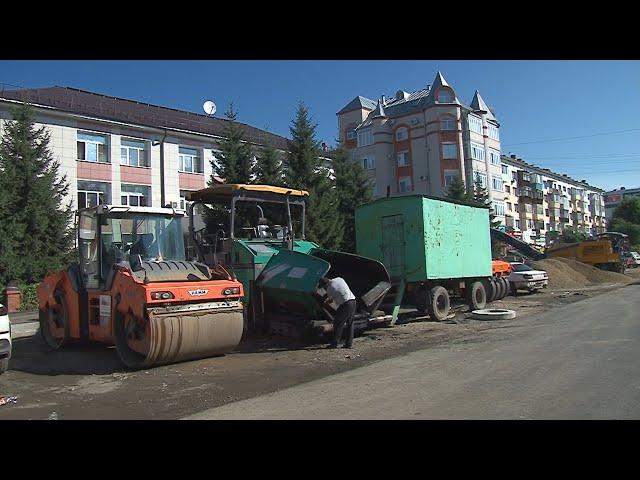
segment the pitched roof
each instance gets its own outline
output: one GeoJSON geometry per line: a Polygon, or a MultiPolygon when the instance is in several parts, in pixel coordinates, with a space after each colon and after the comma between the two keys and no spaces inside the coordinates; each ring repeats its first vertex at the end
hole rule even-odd
{"type": "Polygon", "coordinates": [[[493,121],[498,122],[491,110],[484,101],[480,94],[478,90],[476,90],[472,101],[470,107],[474,110],[480,110],[486,112],[486,118],[493,121]]]}
{"type": "MultiPolygon", "coordinates": [[[[451,86],[447,83],[440,71],[438,71],[434,80],[431,86],[431,91],[436,93],[440,87],[446,87],[450,88],[454,95],[453,101],[450,103],[461,104],[461,103],[455,94],[455,92],[451,86]]],[[[425,106],[437,104],[436,103],[437,100],[435,94],[429,96],[426,100],[425,106]]]]}
{"type": "Polygon", "coordinates": [[[357,96],[338,112],[337,114],[345,113],[346,112],[363,108],[373,110],[376,106],[376,102],[365,97],[357,96]]]}
{"type": "MultiPolygon", "coordinates": [[[[223,137],[225,125],[228,120],[150,104],[91,92],[69,87],[54,86],[45,88],[0,91],[0,99],[5,99],[22,101],[38,105],[48,106],[62,111],[116,121],[124,122],[158,128],[164,128],[182,130],[223,137]]],[[[277,149],[288,150],[288,143],[286,138],[257,128],[249,125],[238,122],[244,133],[244,139],[251,143],[264,145],[267,140],[277,149]]]]}

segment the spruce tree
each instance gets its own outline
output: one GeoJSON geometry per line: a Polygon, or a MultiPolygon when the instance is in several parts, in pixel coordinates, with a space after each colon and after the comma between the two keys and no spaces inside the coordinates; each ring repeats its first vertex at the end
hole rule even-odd
{"type": "Polygon", "coordinates": [[[250,145],[244,141],[244,133],[241,127],[237,122],[237,113],[234,109],[232,102],[225,114],[227,121],[223,132],[224,138],[220,143],[220,147],[221,153],[219,154],[216,162],[212,161],[212,166],[213,174],[218,176],[224,179],[225,183],[250,183],[252,171],[253,155],[250,145]]]}
{"type": "Polygon", "coordinates": [[[482,184],[482,182],[479,176],[476,176],[473,186],[473,192],[472,201],[482,206],[490,207],[489,213],[490,223],[490,228],[496,228],[500,225],[500,221],[496,221],[495,218],[496,217],[494,209],[487,190],[482,184]]]}
{"type": "Polygon", "coordinates": [[[339,210],[340,204],[335,184],[335,178],[331,176],[329,166],[323,165],[320,159],[320,152],[319,143],[315,138],[315,132],[316,126],[311,123],[306,107],[300,103],[290,129],[292,139],[289,142],[289,150],[285,163],[285,179],[286,185],[292,188],[308,190],[309,198],[307,203],[306,234],[308,239],[317,243],[323,248],[332,249],[339,249],[341,245],[344,231],[342,217],[339,210]]]}
{"type": "Polygon", "coordinates": [[[361,164],[350,160],[349,156],[349,152],[341,143],[335,151],[333,162],[333,168],[336,181],[336,189],[338,193],[339,206],[339,210],[343,218],[344,230],[344,236],[342,246],[342,250],[348,252],[355,253],[356,249],[355,226],[355,211],[357,207],[372,200],[371,182],[367,177],[361,164]]]}
{"type": "Polygon", "coordinates": [[[460,177],[456,177],[453,181],[449,186],[445,193],[445,197],[452,200],[465,201],[470,201],[473,196],[468,193],[467,188],[464,182],[460,177]]]}
{"type": "Polygon", "coordinates": [[[15,280],[28,283],[40,282],[47,272],[58,270],[66,266],[73,246],[72,209],[71,203],[63,205],[69,186],[65,176],[60,176],[60,163],[54,159],[49,148],[50,135],[46,127],[35,128],[32,108],[25,104],[13,110],[13,120],[6,122],[0,146],[0,285],[15,280]]]}
{"type": "Polygon", "coordinates": [[[283,185],[283,178],[282,163],[279,152],[274,148],[272,144],[267,141],[263,147],[261,155],[254,168],[255,178],[254,182],[257,184],[261,184],[279,186],[283,185]]]}

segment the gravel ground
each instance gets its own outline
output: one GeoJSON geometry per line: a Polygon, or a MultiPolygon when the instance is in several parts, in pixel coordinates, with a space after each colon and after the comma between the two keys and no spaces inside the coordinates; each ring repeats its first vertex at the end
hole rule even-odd
{"type": "MultiPolygon", "coordinates": [[[[0,406],[0,419],[174,419],[230,402],[270,392],[410,352],[477,336],[489,329],[516,328],[532,315],[558,306],[576,302],[622,286],[616,284],[574,290],[546,291],[509,297],[493,303],[491,307],[514,309],[518,314],[517,319],[489,322],[470,319],[468,313],[460,312],[446,322],[410,321],[388,328],[372,329],[357,337],[351,350],[327,350],[324,345],[306,345],[283,339],[262,339],[243,343],[232,353],[225,356],[159,367],[144,371],[127,371],[121,364],[113,347],[94,345],[73,348],[49,353],[37,335],[16,339],[9,371],[0,377],[0,396],[18,395],[17,403],[0,406]]],[[[640,268],[630,274],[640,280],[640,268]]]]}

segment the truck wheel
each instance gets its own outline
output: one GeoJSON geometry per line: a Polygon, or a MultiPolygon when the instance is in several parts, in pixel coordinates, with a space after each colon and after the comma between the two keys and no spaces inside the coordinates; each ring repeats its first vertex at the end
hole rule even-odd
{"type": "Polygon", "coordinates": [[[505,297],[509,295],[511,292],[511,285],[508,279],[508,278],[503,277],[503,281],[505,285],[505,289],[506,293],[505,292],[505,297]]]}
{"type": "Polygon", "coordinates": [[[467,289],[467,302],[469,306],[470,310],[477,310],[484,309],[486,305],[487,301],[487,296],[485,288],[481,281],[475,281],[470,283],[467,289]]]}
{"type": "Polygon", "coordinates": [[[0,374],[4,373],[8,368],[8,365],[9,359],[7,358],[0,360],[0,374]]]}
{"type": "Polygon", "coordinates": [[[443,286],[437,286],[430,289],[429,296],[428,313],[432,320],[439,321],[445,320],[449,313],[450,307],[450,301],[448,292],[443,286]]]}
{"type": "Polygon", "coordinates": [[[506,280],[504,277],[500,277],[498,280],[501,286],[501,292],[500,299],[502,299],[507,296],[508,292],[508,285],[506,280]]]}

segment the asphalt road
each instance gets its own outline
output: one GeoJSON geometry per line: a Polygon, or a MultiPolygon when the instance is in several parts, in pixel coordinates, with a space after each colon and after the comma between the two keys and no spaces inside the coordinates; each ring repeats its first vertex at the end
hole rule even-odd
{"type": "Polygon", "coordinates": [[[228,404],[187,417],[192,419],[640,419],[640,285],[631,285],[570,305],[566,305],[529,318],[524,322],[513,321],[498,328],[484,331],[474,337],[459,339],[447,344],[434,346],[272,393],[228,404]]]}

